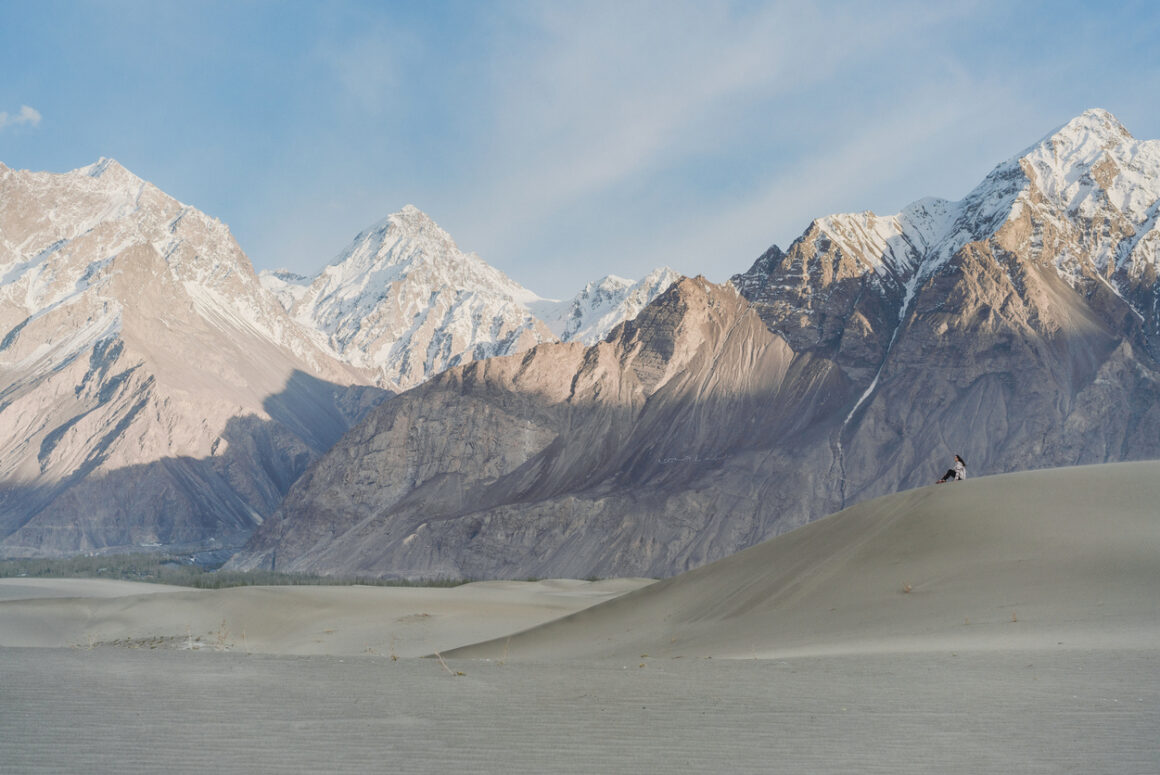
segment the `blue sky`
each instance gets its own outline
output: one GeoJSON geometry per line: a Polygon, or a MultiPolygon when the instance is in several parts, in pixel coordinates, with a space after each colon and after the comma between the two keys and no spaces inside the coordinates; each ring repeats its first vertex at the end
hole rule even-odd
{"type": "Polygon", "coordinates": [[[577,2],[220,2],[0,0],[0,162],[14,168],[63,172],[109,156],[179,199],[225,221],[258,269],[284,267],[309,275],[323,268],[359,231],[411,202],[431,215],[460,244],[543,296],[565,297],[606,273],[638,278],[659,264],[721,282],[750,265],[771,243],[787,247],[815,217],[848,210],[893,213],[924,195],[961,199],[990,169],[1089,107],[1108,108],[1140,139],[1160,139],[1160,5],[1149,3],[980,2],[577,2]]]}

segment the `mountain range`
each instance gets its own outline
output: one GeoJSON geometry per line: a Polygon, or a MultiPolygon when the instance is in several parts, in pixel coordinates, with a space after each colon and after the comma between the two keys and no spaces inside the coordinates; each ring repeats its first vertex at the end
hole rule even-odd
{"type": "Polygon", "coordinates": [[[260,278],[224,224],[167,195],[110,159],[63,175],[0,169],[0,537],[0,557],[159,548],[227,555],[279,506],[290,485],[374,404],[455,364],[558,340],[555,333],[529,310],[568,310],[575,331],[596,335],[648,301],[638,285],[617,286],[594,306],[583,303],[589,289],[570,302],[552,302],[531,293],[473,255],[463,253],[431,219],[410,205],[363,233],[314,279],[265,272],[260,278]]]}
{"type": "Polygon", "coordinates": [[[543,300],[456,245],[428,216],[410,206],[364,231],[314,278],[255,272],[223,225],[170,198],[109,160],[62,176],[0,169],[0,436],[0,553],[11,555],[117,550],[148,545],[234,551],[229,567],[407,578],[668,576],[721,557],[869,497],[930,483],[959,452],[972,475],[1160,456],[1160,234],[1160,141],[1138,141],[1108,112],[1092,109],[997,167],[961,201],[921,199],[895,215],[841,214],[817,219],[786,251],[774,246],[724,286],[659,270],[638,283],[607,276],[568,301],[543,300]]]}
{"type": "Polygon", "coordinates": [[[786,251],[774,246],[726,286],[684,279],[594,346],[545,343],[521,355],[460,366],[376,408],[297,482],[282,506],[231,561],[233,566],[410,577],[666,576],[703,564],[871,496],[932,483],[958,452],[974,474],[1156,457],[1160,451],[1160,369],[1158,364],[1160,141],[1137,141],[1107,112],[1093,109],[997,167],[961,201],[919,200],[896,215],[846,214],[817,219],[786,251]]]}
{"type": "Polygon", "coordinates": [[[282,271],[261,273],[262,286],[274,293],[295,321],[318,335],[319,344],[340,360],[374,373],[377,385],[395,391],[405,390],[452,366],[479,359],[517,353],[544,342],[600,339],[618,322],[634,316],[649,301],[679,278],[670,268],[660,268],[637,283],[612,276],[590,284],[569,301],[543,299],[471,253],[463,253],[448,234],[418,208],[409,205],[358,235],[344,251],[317,275],[309,279],[282,271]]]}

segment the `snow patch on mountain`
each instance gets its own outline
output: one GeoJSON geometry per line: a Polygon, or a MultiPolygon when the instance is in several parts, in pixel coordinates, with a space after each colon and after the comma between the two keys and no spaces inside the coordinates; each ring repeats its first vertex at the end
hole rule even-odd
{"type": "Polygon", "coordinates": [[[312,282],[312,278],[283,269],[271,271],[264,271],[259,274],[260,284],[275,296],[284,309],[289,310],[306,294],[312,282]]]}
{"type": "Polygon", "coordinates": [[[357,235],[350,245],[317,275],[309,279],[286,271],[261,273],[261,282],[300,324],[315,331],[317,341],[345,362],[376,372],[379,385],[396,390],[407,389],[454,365],[489,357],[512,354],[555,339],[597,341],[620,322],[635,315],[678,276],[669,269],[658,270],[637,283],[611,276],[588,286],[572,300],[558,301],[541,298],[474,254],[461,251],[451,237],[420,209],[409,205],[357,235]]]}
{"type": "MultiPolygon", "coordinates": [[[[977,187],[957,202],[934,199],[918,200],[896,215],[878,216],[872,213],[837,214],[816,220],[801,238],[814,240],[814,254],[852,258],[874,285],[902,295],[911,283],[939,272],[967,243],[992,238],[1005,226],[1028,214],[1040,227],[1046,219],[1055,223],[1059,234],[1070,234],[1081,224],[1072,249],[1052,250],[1059,273],[1075,286],[1089,266],[1119,292],[1115,274],[1122,271],[1127,278],[1139,278],[1160,263],[1160,140],[1138,141],[1106,110],[1092,109],[1082,114],[1014,157],[996,166],[977,187]]],[[[755,265],[751,271],[733,278],[734,284],[752,294],[766,268],[755,265]]]]}
{"type": "Polygon", "coordinates": [[[536,314],[561,341],[579,341],[590,346],[601,340],[619,323],[635,318],[644,307],[679,279],[680,275],[667,267],[660,267],[636,282],[610,274],[601,279],[590,283],[570,300],[562,301],[541,300],[530,305],[536,314]]]}
{"type": "Polygon", "coordinates": [[[299,323],[315,332],[317,340],[343,361],[376,372],[379,385],[402,391],[453,365],[483,357],[513,353],[555,337],[530,313],[527,304],[540,298],[473,254],[461,251],[449,235],[420,210],[410,204],[357,235],[350,245],[314,278],[303,278],[286,272],[262,273],[262,282],[299,323]]]}

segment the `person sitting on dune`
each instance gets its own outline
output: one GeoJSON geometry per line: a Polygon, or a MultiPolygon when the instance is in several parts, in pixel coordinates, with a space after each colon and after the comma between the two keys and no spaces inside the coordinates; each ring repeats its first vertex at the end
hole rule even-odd
{"type": "Polygon", "coordinates": [[[966,465],[965,460],[957,453],[954,457],[955,461],[953,467],[946,472],[936,483],[942,483],[953,480],[957,481],[966,479],[966,465]]]}

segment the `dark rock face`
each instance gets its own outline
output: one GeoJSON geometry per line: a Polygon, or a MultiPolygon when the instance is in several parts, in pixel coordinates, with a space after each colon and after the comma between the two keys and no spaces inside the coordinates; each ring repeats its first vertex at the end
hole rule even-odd
{"type": "Polygon", "coordinates": [[[1032,468],[1160,457],[1160,367],[1157,363],[1160,143],[1137,143],[1106,113],[1094,110],[996,170],[962,202],[922,201],[887,219],[868,213],[819,219],[785,252],[773,247],[728,288],[685,279],[594,348],[545,344],[525,354],[460,367],[379,407],[303,477],[234,562],[235,566],[406,577],[667,576],[720,557],[863,499],[932,482],[960,452],[973,476],[1032,468]]]}

